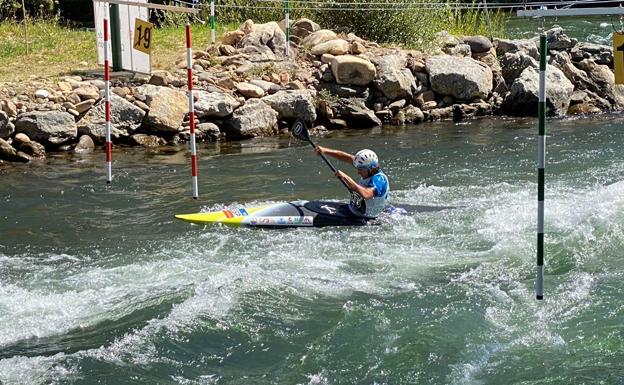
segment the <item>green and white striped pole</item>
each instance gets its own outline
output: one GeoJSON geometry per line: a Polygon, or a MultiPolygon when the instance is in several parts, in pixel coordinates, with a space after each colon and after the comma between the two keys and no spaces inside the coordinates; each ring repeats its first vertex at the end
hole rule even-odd
{"type": "Polygon", "coordinates": [[[545,96],[546,86],[546,69],[547,43],[546,34],[543,32],[540,36],[540,68],[539,91],[538,117],[539,121],[538,136],[538,209],[537,232],[537,259],[536,274],[536,300],[543,300],[543,284],[544,262],[544,195],[545,173],[545,152],[546,100],[545,96]]]}
{"type": "Polygon", "coordinates": [[[215,4],[214,0],[211,0],[210,7],[210,18],[211,36],[211,40],[212,44],[215,44],[216,39],[215,18],[215,4]]]}
{"type": "Polygon", "coordinates": [[[290,34],[290,15],[289,0],[285,0],[285,21],[286,41],[286,47],[285,52],[287,57],[289,56],[290,34]]]}

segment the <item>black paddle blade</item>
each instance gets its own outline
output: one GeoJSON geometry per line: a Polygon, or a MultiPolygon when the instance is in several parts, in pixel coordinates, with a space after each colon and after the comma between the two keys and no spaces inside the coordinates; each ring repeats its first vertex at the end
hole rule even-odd
{"type": "Polygon", "coordinates": [[[292,127],[292,133],[297,139],[310,141],[309,140],[309,134],[305,123],[301,120],[297,120],[293,126],[292,127]]]}

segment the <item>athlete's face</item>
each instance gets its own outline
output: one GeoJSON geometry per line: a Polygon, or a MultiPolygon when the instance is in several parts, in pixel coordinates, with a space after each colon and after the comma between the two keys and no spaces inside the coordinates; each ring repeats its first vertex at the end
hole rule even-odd
{"type": "Polygon", "coordinates": [[[366,169],[362,168],[358,168],[357,170],[359,175],[363,178],[367,178],[369,173],[370,172],[366,169]]]}

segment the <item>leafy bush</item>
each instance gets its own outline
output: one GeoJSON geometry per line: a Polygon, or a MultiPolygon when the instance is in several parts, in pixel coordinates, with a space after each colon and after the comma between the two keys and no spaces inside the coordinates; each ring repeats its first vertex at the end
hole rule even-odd
{"type": "MultiPolygon", "coordinates": [[[[58,1],[56,0],[26,0],[25,3],[27,12],[29,17],[49,17],[55,14],[58,1]]],[[[0,20],[13,19],[19,18],[21,20],[23,17],[22,4],[21,0],[0,0],[0,20]]]]}

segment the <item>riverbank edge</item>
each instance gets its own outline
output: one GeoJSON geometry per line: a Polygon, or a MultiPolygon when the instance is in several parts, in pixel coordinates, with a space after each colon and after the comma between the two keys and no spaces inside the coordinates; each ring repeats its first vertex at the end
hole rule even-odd
{"type": "MultiPolygon", "coordinates": [[[[255,24],[249,19],[237,30],[224,33],[220,43],[193,52],[193,90],[196,124],[195,136],[198,141],[239,140],[287,133],[295,119],[303,119],[316,131],[375,127],[383,124],[404,125],[451,119],[457,121],[485,116],[537,116],[539,52],[537,38],[525,40],[488,39],[482,36],[453,36],[445,32],[438,32],[435,51],[429,54],[416,50],[383,47],[350,34],[336,34],[307,19],[294,22],[288,47],[282,23],[255,24]]],[[[19,84],[0,84],[0,161],[23,162],[45,158],[46,152],[69,151],[80,153],[93,151],[105,143],[104,82],[101,72],[82,76],[66,76],[57,81],[48,80],[19,84]]],[[[111,77],[111,120],[113,144],[149,147],[179,144],[190,140],[186,58],[182,55],[176,62],[176,72],[156,71],[150,76],[115,72],[111,77]]],[[[546,32],[549,50],[546,97],[548,113],[552,116],[583,115],[622,111],[624,107],[624,87],[615,84],[612,47],[580,42],[568,37],[562,28],[556,27],[546,32]]]]}

